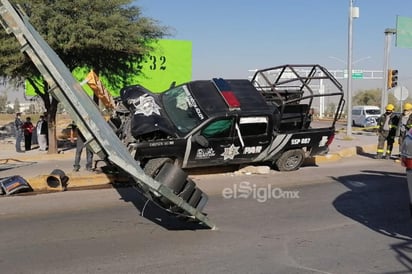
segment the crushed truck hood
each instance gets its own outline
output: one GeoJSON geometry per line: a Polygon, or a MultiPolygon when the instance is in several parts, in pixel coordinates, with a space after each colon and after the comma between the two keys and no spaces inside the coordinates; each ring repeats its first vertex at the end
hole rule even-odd
{"type": "Polygon", "coordinates": [[[131,132],[134,138],[138,138],[140,136],[155,132],[160,131],[172,136],[176,135],[176,131],[164,112],[162,103],[159,95],[153,93],[138,84],[134,86],[130,86],[123,88],[120,92],[122,102],[131,113],[132,117],[131,124],[131,132]]]}

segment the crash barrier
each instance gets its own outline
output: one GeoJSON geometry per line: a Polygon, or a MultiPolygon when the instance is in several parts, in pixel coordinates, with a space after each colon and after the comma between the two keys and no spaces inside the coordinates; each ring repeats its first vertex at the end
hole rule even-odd
{"type": "Polygon", "coordinates": [[[13,194],[23,192],[28,192],[33,191],[31,187],[28,183],[23,177],[16,175],[17,176],[12,176],[0,179],[0,194],[10,195],[13,194]]]}
{"type": "Polygon", "coordinates": [[[59,169],[56,169],[51,172],[51,174],[46,178],[46,182],[49,187],[54,188],[62,188],[65,190],[67,189],[67,185],[70,177],[66,176],[65,172],[59,169]]]}

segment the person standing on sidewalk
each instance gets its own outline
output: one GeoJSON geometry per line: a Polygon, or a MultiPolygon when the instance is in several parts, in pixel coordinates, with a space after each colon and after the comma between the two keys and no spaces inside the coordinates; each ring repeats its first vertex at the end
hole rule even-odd
{"type": "Polygon", "coordinates": [[[399,120],[399,124],[397,129],[397,133],[399,146],[400,148],[404,139],[410,128],[411,130],[412,126],[412,104],[410,103],[405,103],[403,108],[403,112],[400,117],[399,120]]]}
{"type": "Polygon", "coordinates": [[[31,118],[29,117],[27,117],[25,122],[24,122],[22,127],[24,132],[25,151],[27,151],[31,150],[32,140],[32,135],[34,127],[33,123],[31,122],[31,118]]]}
{"type": "Polygon", "coordinates": [[[46,151],[47,149],[48,130],[48,127],[47,122],[44,117],[44,115],[41,115],[39,120],[36,125],[36,129],[39,147],[39,150],[42,151],[46,151]]]}
{"type": "Polygon", "coordinates": [[[21,150],[21,144],[23,137],[23,127],[22,129],[23,123],[21,119],[21,114],[19,111],[16,115],[14,123],[16,138],[16,145],[15,143],[16,152],[25,152],[21,150]]]}
{"type": "MultiPolygon", "coordinates": [[[[81,156],[84,146],[85,139],[76,125],[73,120],[71,126],[71,130],[70,139],[73,144],[74,142],[74,138],[77,134],[75,159],[73,167],[73,171],[78,172],[80,169],[80,164],[81,156]]],[[[86,170],[91,171],[93,170],[93,153],[87,146],[86,148],[86,170]]]]}
{"type": "Polygon", "coordinates": [[[385,109],[385,113],[380,116],[378,123],[378,141],[376,159],[381,159],[383,158],[385,142],[386,142],[386,151],[385,158],[390,159],[396,134],[397,128],[399,121],[399,117],[393,113],[394,108],[395,108],[393,104],[388,104],[385,109]]]}

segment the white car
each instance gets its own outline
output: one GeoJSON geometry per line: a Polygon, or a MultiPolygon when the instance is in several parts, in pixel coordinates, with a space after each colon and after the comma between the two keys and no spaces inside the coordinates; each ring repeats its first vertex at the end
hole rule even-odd
{"type": "Polygon", "coordinates": [[[354,106],[352,109],[352,125],[355,126],[368,127],[372,127],[377,126],[377,121],[381,114],[381,111],[379,107],[375,106],[362,105],[360,106],[354,106]]]}

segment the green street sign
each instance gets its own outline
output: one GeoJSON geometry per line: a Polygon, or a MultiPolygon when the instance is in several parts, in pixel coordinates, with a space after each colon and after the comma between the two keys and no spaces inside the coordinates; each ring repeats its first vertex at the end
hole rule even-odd
{"type": "Polygon", "coordinates": [[[352,75],[352,79],[363,79],[363,72],[353,72],[352,75]]]}
{"type": "Polygon", "coordinates": [[[396,25],[396,47],[405,48],[412,48],[412,18],[409,17],[397,16],[396,25]]]}
{"type": "MultiPolygon", "coordinates": [[[[363,79],[363,71],[361,70],[352,70],[352,79],[363,79]]],[[[347,79],[348,77],[348,72],[346,68],[343,72],[344,72],[344,78],[347,79]]]]}

